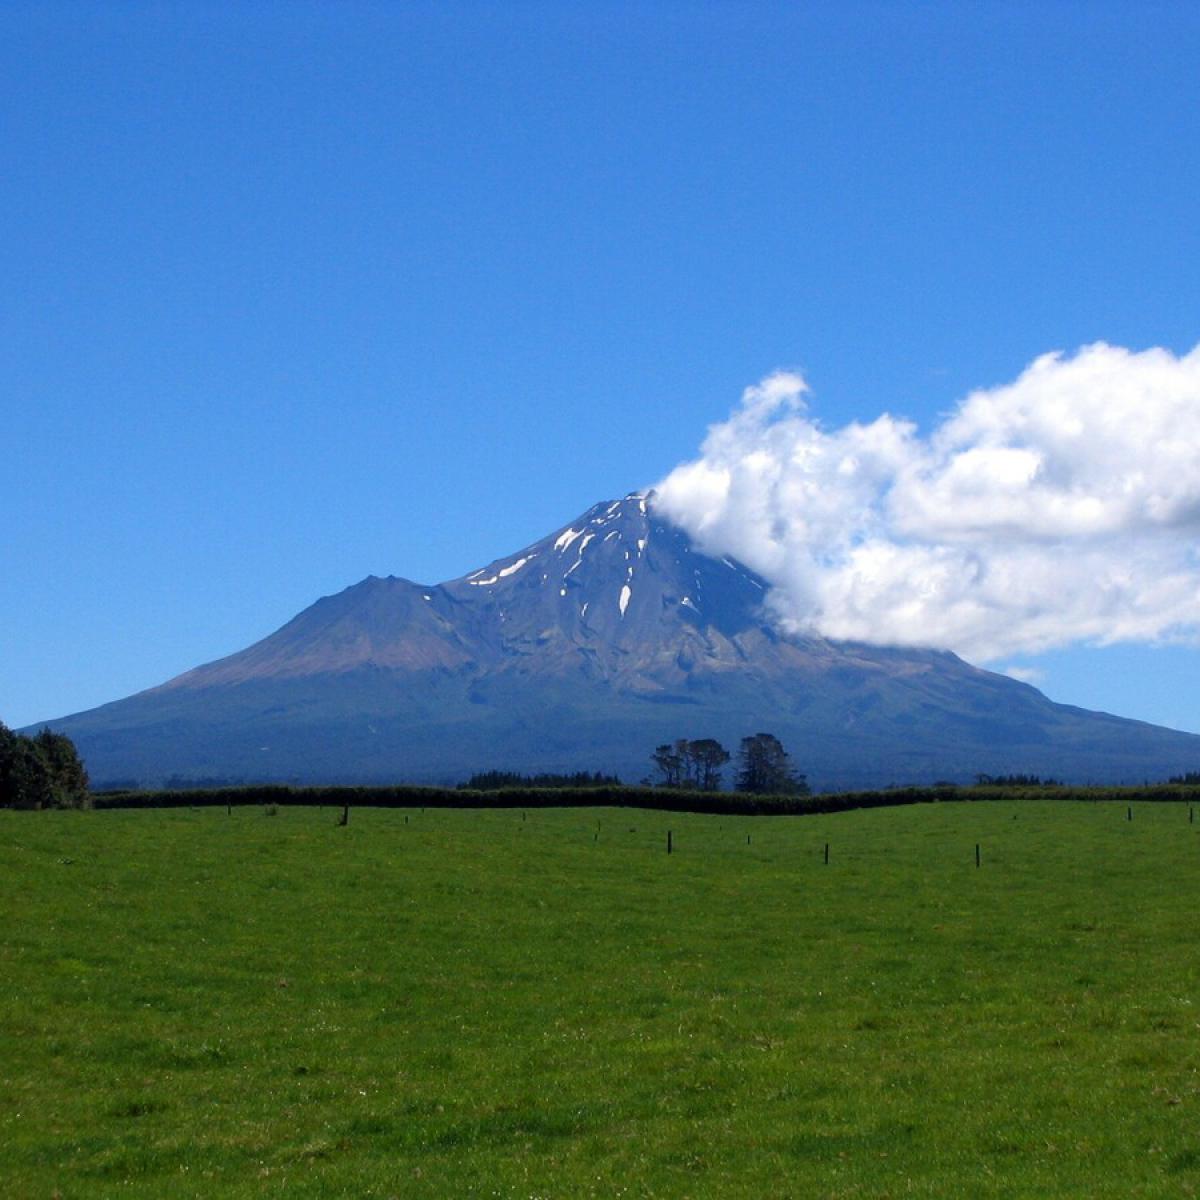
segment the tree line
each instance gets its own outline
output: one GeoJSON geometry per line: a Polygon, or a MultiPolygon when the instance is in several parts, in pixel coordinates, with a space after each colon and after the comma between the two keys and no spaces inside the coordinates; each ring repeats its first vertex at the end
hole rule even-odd
{"type": "Polygon", "coordinates": [[[87,773],[70,738],[45,728],[32,737],[16,733],[0,722],[0,807],[27,809],[90,808],[87,773]]]}
{"type": "MultiPolygon", "coordinates": [[[[651,756],[657,773],[649,782],[658,787],[708,791],[720,791],[724,766],[731,761],[731,754],[714,738],[681,739],[658,746],[651,756]]],[[[734,790],[738,792],[781,795],[805,795],[810,791],[805,775],[794,770],[788,754],[777,737],[769,733],[759,733],[742,738],[738,752],[734,790]]]]}
{"type": "Polygon", "coordinates": [[[526,775],[516,772],[500,770],[489,770],[473,774],[465,783],[458,785],[460,790],[492,791],[510,789],[589,788],[621,786],[621,781],[617,776],[594,772],[581,771],[567,774],[543,773],[526,775]]]}

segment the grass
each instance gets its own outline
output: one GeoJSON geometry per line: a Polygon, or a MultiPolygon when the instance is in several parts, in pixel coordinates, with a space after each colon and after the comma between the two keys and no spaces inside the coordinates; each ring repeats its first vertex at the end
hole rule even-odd
{"type": "Polygon", "coordinates": [[[269,820],[261,808],[0,814],[0,1194],[9,1197],[951,1197],[1195,1196],[1200,1185],[1200,957],[1192,895],[1200,867],[1200,831],[1181,804],[1119,804],[1028,801],[914,806],[802,817],[724,817],[630,810],[353,810],[348,828],[335,827],[340,810],[283,807],[269,820]]]}

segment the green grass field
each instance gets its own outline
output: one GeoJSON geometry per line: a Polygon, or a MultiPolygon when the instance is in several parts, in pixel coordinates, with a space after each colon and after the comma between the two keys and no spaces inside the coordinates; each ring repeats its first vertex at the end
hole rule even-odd
{"type": "Polygon", "coordinates": [[[1056,1197],[1194,1196],[1200,1186],[1200,940],[1194,899],[1200,872],[1200,823],[1189,825],[1187,805],[1101,803],[1005,802],[931,805],[805,817],[712,817],[632,810],[354,811],[343,829],[331,808],[1,813],[0,1196],[49,1197],[1056,1197]]]}

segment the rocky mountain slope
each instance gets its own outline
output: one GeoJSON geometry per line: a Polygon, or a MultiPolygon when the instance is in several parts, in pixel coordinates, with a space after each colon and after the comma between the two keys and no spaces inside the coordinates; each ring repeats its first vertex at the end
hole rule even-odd
{"type": "Polygon", "coordinates": [[[1200,737],[1053,703],[1029,685],[972,667],[950,653],[881,647],[781,635],[764,607],[766,582],[741,564],[700,554],[686,534],[655,516],[651,497],[636,494],[594,506],[571,524],[464,577],[433,586],[374,576],[312,605],[268,638],[230,657],[196,668],[156,688],[49,724],[75,738],[95,781],[119,778],[155,782],[169,776],[316,781],[457,781],[484,767],[548,772],[603,768],[633,782],[646,775],[653,746],[676,737],[715,737],[732,750],[750,732],[773,731],[819,788],[972,778],[976,772],[1047,774],[1079,781],[1137,781],[1198,768],[1200,737]]]}

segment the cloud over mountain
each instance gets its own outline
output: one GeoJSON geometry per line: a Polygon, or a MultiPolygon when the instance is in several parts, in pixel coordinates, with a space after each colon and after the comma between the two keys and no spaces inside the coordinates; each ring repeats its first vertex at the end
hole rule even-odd
{"type": "Polygon", "coordinates": [[[1160,348],[1137,352],[1097,342],[1068,357],[1058,352],[1039,357],[1011,384],[972,392],[929,433],[891,414],[827,431],[809,413],[806,381],[795,373],[775,373],[748,390],[730,419],[711,428],[695,461],[679,466],[657,488],[659,510],[689,532],[706,552],[735,555],[773,582],[772,602],[787,627],[813,629],[829,637],[891,644],[940,646],[981,662],[1082,641],[1099,643],[1195,638],[1200,623],[1200,346],[1182,357],[1160,348]]]}

